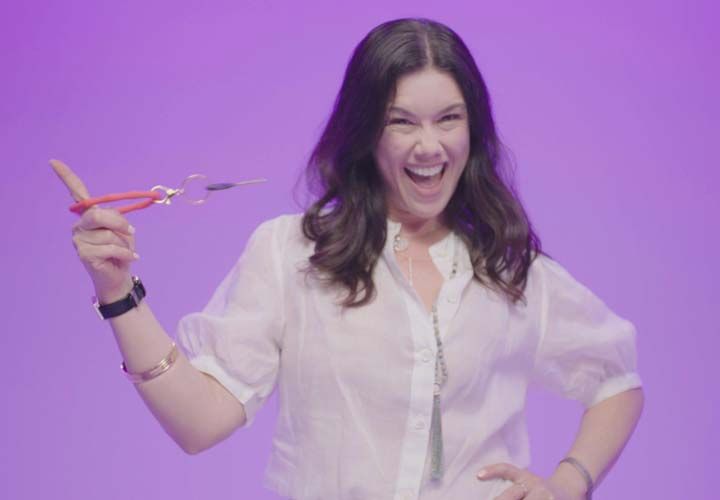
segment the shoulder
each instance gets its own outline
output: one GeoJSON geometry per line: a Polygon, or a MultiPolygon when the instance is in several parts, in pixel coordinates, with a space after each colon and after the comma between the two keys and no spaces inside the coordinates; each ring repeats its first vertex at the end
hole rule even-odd
{"type": "Polygon", "coordinates": [[[613,314],[609,307],[602,298],[576,277],[563,265],[548,256],[542,255],[537,261],[536,277],[539,284],[536,288],[541,298],[542,307],[545,317],[545,321],[550,321],[552,317],[573,318],[578,322],[582,318],[595,320],[599,321],[613,314]]]}
{"type": "Polygon", "coordinates": [[[563,265],[556,260],[545,254],[539,254],[533,262],[531,270],[535,280],[539,282],[544,293],[561,293],[565,292],[583,295],[593,293],[583,284],[563,265]]]}
{"type": "Polygon", "coordinates": [[[528,270],[527,281],[525,293],[531,301],[540,303],[544,309],[553,297],[567,295],[574,296],[578,298],[590,293],[588,289],[573,276],[565,267],[552,257],[544,253],[538,253],[532,261],[528,270]]]}
{"type": "Polygon", "coordinates": [[[277,255],[281,254],[288,255],[303,254],[312,248],[312,243],[303,235],[302,226],[303,213],[292,213],[290,214],[283,214],[261,222],[253,231],[248,242],[248,249],[252,248],[259,252],[266,251],[277,255]]]}
{"type": "Polygon", "coordinates": [[[282,214],[272,218],[263,221],[257,225],[252,234],[251,239],[257,235],[268,237],[271,235],[277,236],[284,235],[299,227],[301,223],[303,214],[301,213],[293,213],[289,214],[282,214]]]}
{"type": "Polygon", "coordinates": [[[535,257],[531,265],[530,269],[536,273],[543,273],[547,272],[548,268],[559,269],[563,269],[561,265],[555,260],[547,254],[540,252],[535,257]]]}

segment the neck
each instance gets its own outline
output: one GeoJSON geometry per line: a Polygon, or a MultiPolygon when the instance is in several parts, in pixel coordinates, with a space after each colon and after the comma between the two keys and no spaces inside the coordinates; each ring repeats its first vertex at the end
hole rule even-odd
{"type": "Polygon", "coordinates": [[[401,224],[400,236],[412,242],[429,246],[441,240],[448,234],[449,230],[442,222],[440,217],[425,219],[398,216],[391,213],[390,219],[401,224]]]}

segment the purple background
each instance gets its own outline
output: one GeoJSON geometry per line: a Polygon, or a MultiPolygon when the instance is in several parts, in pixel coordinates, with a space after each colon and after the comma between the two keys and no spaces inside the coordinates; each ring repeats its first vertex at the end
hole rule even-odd
{"type": "MultiPolygon", "coordinates": [[[[145,281],[154,313],[172,336],[180,316],[202,308],[240,253],[250,231],[262,220],[298,209],[291,189],[329,112],[352,49],[372,26],[396,17],[427,16],[447,23],[466,40],[491,88],[500,134],[515,154],[519,190],[546,249],[619,314],[634,322],[638,330],[639,366],[647,397],[644,415],[629,445],[595,497],[601,499],[703,499],[716,497],[718,395],[715,362],[720,330],[715,316],[719,202],[711,191],[718,180],[718,8],[712,1],[558,2],[441,2],[285,3],[258,0],[245,2],[9,2],[0,7],[0,148],[2,159],[3,288],[0,374],[5,384],[0,425],[0,499],[277,498],[261,486],[276,410],[274,397],[252,426],[199,456],[187,456],[166,435],[117,368],[120,360],[109,326],[100,321],[90,307],[91,284],[70,242],[69,196],[46,162],[59,157],[77,171],[94,195],[173,183],[198,170],[220,181],[266,175],[269,184],[218,194],[205,207],[155,207],[132,215],[140,258],[133,268],[145,281]]],[[[528,408],[535,471],[547,475],[569,447],[582,414],[578,404],[540,392],[531,394],[528,408]]]]}

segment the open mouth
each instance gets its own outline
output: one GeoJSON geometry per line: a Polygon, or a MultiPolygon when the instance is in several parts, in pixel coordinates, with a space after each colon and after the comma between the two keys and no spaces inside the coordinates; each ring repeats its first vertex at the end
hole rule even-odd
{"type": "Polygon", "coordinates": [[[441,181],[447,166],[447,163],[443,163],[438,165],[425,167],[405,167],[404,170],[410,179],[417,185],[423,188],[433,188],[440,184],[441,181]]]}

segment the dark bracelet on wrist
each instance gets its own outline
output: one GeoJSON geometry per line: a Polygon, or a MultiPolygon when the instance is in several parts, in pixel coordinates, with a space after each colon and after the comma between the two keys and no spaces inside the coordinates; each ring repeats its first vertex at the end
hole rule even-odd
{"type": "Polygon", "coordinates": [[[566,462],[574,466],[583,477],[587,485],[586,500],[591,500],[593,491],[594,485],[592,477],[585,467],[576,459],[573,457],[566,457],[558,463],[560,464],[566,462]]]}
{"type": "Polygon", "coordinates": [[[125,298],[108,304],[100,304],[98,298],[95,296],[92,297],[94,307],[98,315],[102,319],[109,319],[120,315],[136,307],[146,295],[146,289],[138,276],[132,276],[133,287],[125,298]]]}

